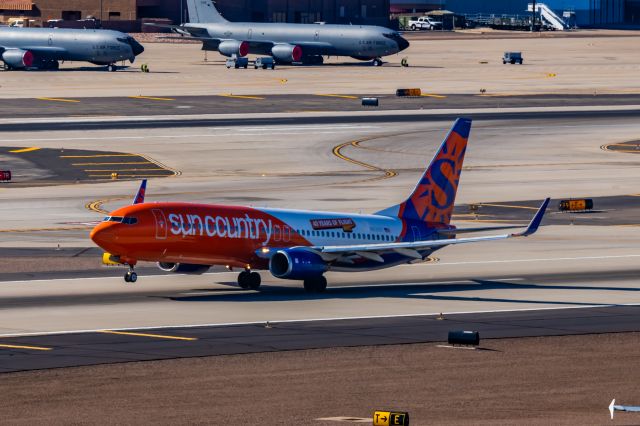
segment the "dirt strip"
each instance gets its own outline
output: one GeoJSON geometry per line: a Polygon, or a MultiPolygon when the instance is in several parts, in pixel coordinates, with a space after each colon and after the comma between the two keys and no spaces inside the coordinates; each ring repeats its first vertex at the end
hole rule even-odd
{"type": "Polygon", "coordinates": [[[119,424],[293,424],[300,425],[345,424],[315,420],[328,417],[370,417],[375,409],[393,409],[410,411],[412,425],[439,424],[526,424],[530,425],[623,424],[640,424],[640,413],[618,413],[612,423],[607,407],[613,398],[625,405],[640,405],[640,333],[494,340],[483,341],[483,350],[441,348],[434,344],[350,348],[286,352],[110,365],[2,375],[0,387],[3,397],[3,424],[65,424],[72,423],[119,424]]]}

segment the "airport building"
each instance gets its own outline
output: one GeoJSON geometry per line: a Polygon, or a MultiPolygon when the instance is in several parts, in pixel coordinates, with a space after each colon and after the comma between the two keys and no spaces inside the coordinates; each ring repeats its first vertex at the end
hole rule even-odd
{"type": "MultiPolygon", "coordinates": [[[[306,23],[321,22],[347,24],[389,25],[390,0],[217,0],[216,4],[223,16],[232,21],[279,22],[306,23]]],[[[43,23],[49,20],[80,20],[90,16],[103,21],[128,21],[132,25],[141,19],[158,18],[170,19],[174,23],[181,22],[181,10],[186,10],[186,0],[4,0],[0,0],[0,19],[6,21],[12,17],[26,17],[37,19],[43,23]]],[[[120,23],[125,26],[125,22],[120,23]]]]}
{"type": "MultiPolygon", "coordinates": [[[[575,23],[580,27],[602,27],[620,25],[640,25],[640,0],[543,0],[538,2],[546,5],[559,16],[567,16],[571,15],[575,17],[575,23]]],[[[391,10],[395,13],[421,13],[444,8],[457,14],[514,15],[525,15],[531,0],[490,0],[486,1],[468,0],[391,0],[391,10]]]]}

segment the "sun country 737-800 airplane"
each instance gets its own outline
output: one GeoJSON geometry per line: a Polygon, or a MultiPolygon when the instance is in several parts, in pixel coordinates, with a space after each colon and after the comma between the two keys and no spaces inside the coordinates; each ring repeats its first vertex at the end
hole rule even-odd
{"type": "Polygon", "coordinates": [[[372,215],[275,209],[263,209],[235,206],[180,203],[144,203],[145,180],[131,205],[114,211],[92,230],[91,239],[109,253],[104,255],[109,261],[129,265],[124,281],[135,282],[138,278],[133,269],[138,261],[154,261],[165,271],[181,273],[204,273],[213,265],[223,265],[244,270],[238,276],[238,284],[243,288],[257,289],[262,281],[260,275],[252,270],[268,270],[277,278],[304,281],[304,288],[311,292],[322,292],[327,288],[326,271],[368,271],[423,261],[432,253],[444,246],[528,236],[536,232],[549,202],[545,200],[527,228],[519,233],[462,238],[455,238],[459,234],[510,228],[504,227],[458,229],[450,224],[471,125],[469,119],[458,119],[445,139],[411,195],[401,203],[372,215]]]}
{"type": "Polygon", "coordinates": [[[382,57],[395,54],[408,48],[410,43],[396,31],[384,27],[357,25],[329,25],[311,24],[232,22],[227,21],[218,11],[211,0],[187,0],[190,23],[179,26],[171,26],[155,24],[146,25],[165,27],[189,37],[203,42],[203,50],[217,51],[228,57],[243,57],[251,53],[269,55],[282,63],[304,63],[319,64],[323,63],[323,56],[346,56],[361,60],[371,60],[374,65],[378,66],[382,65],[382,57]]]}

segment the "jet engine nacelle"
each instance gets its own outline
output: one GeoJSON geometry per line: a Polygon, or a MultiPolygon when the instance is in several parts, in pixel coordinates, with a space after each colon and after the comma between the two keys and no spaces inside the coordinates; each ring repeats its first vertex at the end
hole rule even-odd
{"type": "Polygon", "coordinates": [[[5,51],[2,55],[2,61],[10,67],[13,68],[24,68],[31,67],[34,62],[34,57],[33,53],[27,50],[17,49],[10,49],[5,51]]]}
{"type": "Polygon", "coordinates": [[[219,53],[225,56],[230,57],[234,55],[238,57],[245,57],[249,52],[249,43],[244,41],[230,40],[225,40],[220,43],[218,47],[219,53]]]}
{"type": "Polygon", "coordinates": [[[285,249],[277,252],[270,258],[269,269],[272,275],[278,278],[297,280],[303,280],[309,278],[318,277],[328,270],[328,266],[319,255],[304,249],[285,249]]]}
{"type": "Polygon", "coordinates": [[[303,53],[302,48],[296,45],[282,44],[276,44],[272,49],[272,56],[278,60],[287,63],[298,62],[302,59],[303,53]]]}
{"type": "Polygon", "coordinates": [[[210,265],[189,264],[179,263],[174,263],[158,262],[158,267],[162,270],[166,272],[186,274],[193,275],[200,275],[206,273],[210,269],[210,265]]]}

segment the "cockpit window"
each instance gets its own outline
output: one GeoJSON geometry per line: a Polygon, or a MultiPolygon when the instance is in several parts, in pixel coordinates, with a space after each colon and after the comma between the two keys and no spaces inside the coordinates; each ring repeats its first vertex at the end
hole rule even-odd
{"type": "Polygon", "coordinates": [[[138,222],[137,218],[133,217],[110,216],[108,216],[103,219],[103,222],[112,222],[121,223],[129,225],[133,225],[137,223],[138,222]]]}

